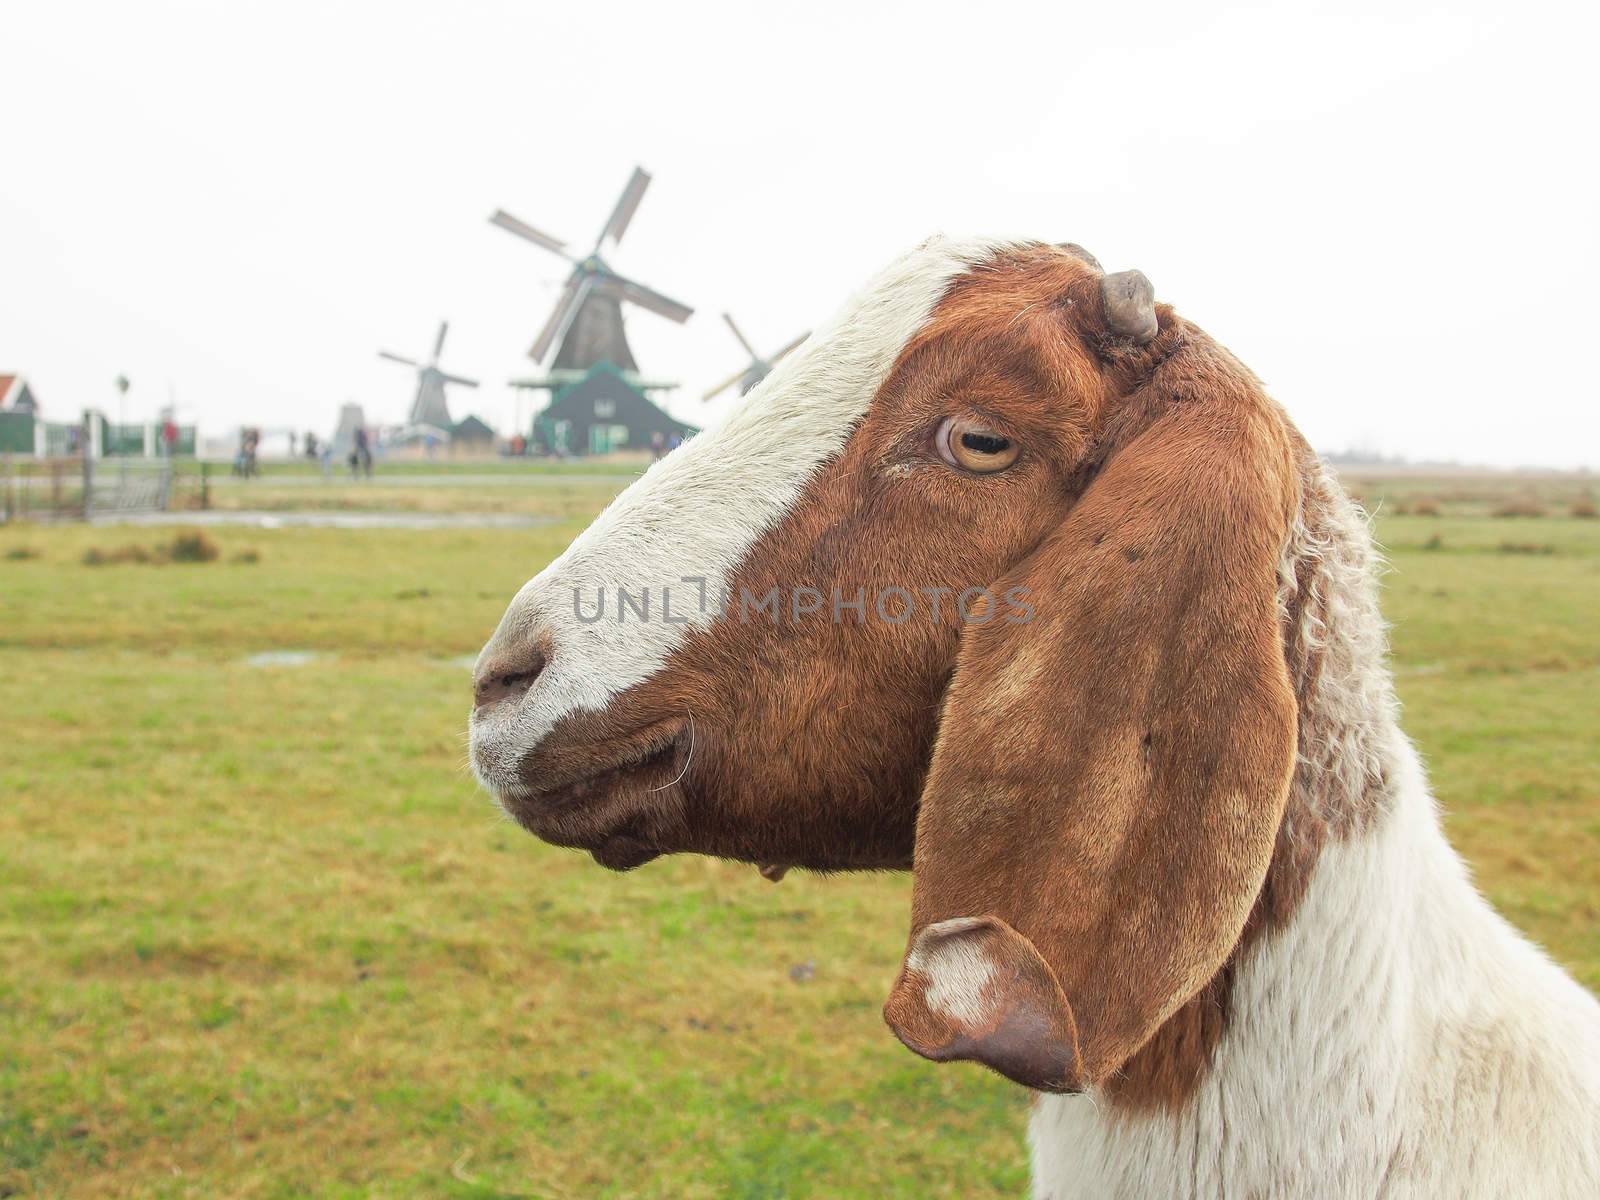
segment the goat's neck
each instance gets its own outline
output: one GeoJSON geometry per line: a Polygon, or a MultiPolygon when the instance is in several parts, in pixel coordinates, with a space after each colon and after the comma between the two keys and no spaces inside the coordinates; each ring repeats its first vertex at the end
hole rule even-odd
{"type": "Polygon", "coordinates": [[[1390,765],[1388,807],[1356,835],[1325,844],[1294,914],[1241,958],[1232,973],[1222,1031],[1193,1090],[1169,1105],[1129,1107],[1110,1088],[1088,1096],[1039,1098],[1031,1128],[1037,1195],[1053,1197],[1306,1197],[1387,1195],[1383,1183],[1392,1162],[1417,1140],[1417,1079],[1410,1068],[1429,1052],[1417,1019],[1426,997],[1463,986],[1456,967],[1462,955],[1447,945],[1466,936],[1446,912],[1475,904],[1457,861],[1440,836],[1414,756],[1398,741],[1390,765]]]}

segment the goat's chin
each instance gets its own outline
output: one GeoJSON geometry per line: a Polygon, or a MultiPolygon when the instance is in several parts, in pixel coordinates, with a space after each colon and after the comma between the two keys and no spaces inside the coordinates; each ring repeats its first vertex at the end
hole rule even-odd
{"type": "Polygon", "coordinates": [[[598,846],[591,849],[590,853],[597,864],[610,870],[621,872],[629,871],[646,864],[661,856],[663,852],[658,848],[629,834],[616,834],[607,838],[598,846]]]}
{"type": "Polygon", "coordinates": [[[588,852],[599,865],[619,872],[634,869],[668,852],[666,823],[654,819],[658,815],[644,806],[632,788],[608,795],[599,803],[583,807],[547,808],[526,800],[504,807],[523,828],[545,842],[555,846],[588,852]]]}

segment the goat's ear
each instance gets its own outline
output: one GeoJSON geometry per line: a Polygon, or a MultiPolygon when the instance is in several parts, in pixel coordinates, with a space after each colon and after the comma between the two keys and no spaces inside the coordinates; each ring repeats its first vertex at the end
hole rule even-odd
{"type": "Polygon", "coordinates": [[[1102,272],[1103,268],[1098,260],[1094,255],[1081,245],[1069,242],[1057,244],[1059,248],[1084,262],[1098,272],[1102,272]]]}
{"type": "Polygon", "coordinates": [[[966,628],[919,811],[915,849],[912,933],[907,954],[884,1017],[909,1048],[932,1059],[974,1059],[1034,1089],[1069,1091],[1100,1084],[1221,969],[1236,944],[1265,877],[1285,803],[1296,744],[1296,710],[1282,647],[1276,595],[1278,559],[1296,504],[1292,455],[1284,423],[1259,390],[1235,380],[1162,404],[1142,393],[1128,399],[1156,414],[1112,454],[1059,529],[991,588],[998,599],[992,619],[966,628]]]}

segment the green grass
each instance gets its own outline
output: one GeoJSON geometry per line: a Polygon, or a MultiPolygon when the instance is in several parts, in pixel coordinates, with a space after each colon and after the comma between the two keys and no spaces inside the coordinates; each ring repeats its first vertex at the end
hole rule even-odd
{"type": "MultiPolygon", "coordinates": [[[[0,528],[0,1085],[0,1196],[833,1197],[1018,1196],[1026,1189],[1025,1095],[977,1069],[932,1067],[900,1049],[877,1015],[903,948],[909,882],[889,876],[765,883],[750,869],[683,857],[620,878],[526,836],[495,815],[463,769],[466,667],[515,588],[564,544],[605,496],[555,493],[534,504],[588,506],[560,525],[525,531],[212,530],[222,555],[209,564],[83,566],[84,552],[170,540],[170,530],[0,528]],[[317,653],[300,667],[250,665],[249,656],[276,649],[317,653]],[[813,961],[815,978],[795,983],[788,968],[813,961]]],[[[1551,517],[1526,522],[1451,515],[1384,519],[1393,567],[1386,594],[1408,730],[1428,756],[1452,833],[1495,902],[1592,986],[1600,986],[1600,750],[1592,740],[1600,638],[1591,615],[1600,575],[1600,522],[1551,517]],[[1552,553],[1502,553],[1507,525],[1552,553]]]]}
{"type": "Polygon", "coordinates": [[[207,484],[203,489],[198,463],[180,463],[175,496],[180,507],[267,511],[386,511],[516,513],[588,518],[649,464],[642,460],[613,460],[560,463],[506,459],[467,463],[405,461],[381,464],[371,479],[352,479],[346,471],[336,470],[326,477],[312,464],[268,463],[259,477],[246,480],[233,479],[226,468],[210,464],[207,484]]]}
{"type": "MultiPolygon", "coordinates": [[[[612,475],[620,478],[638,475],[650,464],[648,453],[640,452],[558,461],[536,458],[503,457],[463,459],[383,458],[375,464],[375,476],[380,479],[392,475],[444,475],[519,474],[531,477],[573,475],[612,475]]],[[[290,460],[263,460],[260,465],[260,481],[295,475],[322,475],[321,465],[302,459],[290,460]]],[[[231,469],[229,462],[211,462],[205,465],[214,478],[229,476],[231,469]]],[[[202,466],[197,460],[179,459],[176,466],[182,474],[198,474],[202,466]]],[[[337,461],[333,463],[333,476],[346,476],[348,468],[344,462],[337,461]]]]}
{"type": "MultiPolygon", "coordinates": [[[[633,477],[623,477],[615,483],[568,476],[535,477],[526,484],[501,484],[408,486],[403,477],[384,474],[369,482],[354,482],[336,477],[332,481],[295,485],[265,479],[234,486],[212,487],[206,507],[222,511],[357,511],[506,513],[580,518],[592,514],[633,477]]],[[[184,491],[189,507],[198,507],[198,491],[192,485],[184,491]]]]}

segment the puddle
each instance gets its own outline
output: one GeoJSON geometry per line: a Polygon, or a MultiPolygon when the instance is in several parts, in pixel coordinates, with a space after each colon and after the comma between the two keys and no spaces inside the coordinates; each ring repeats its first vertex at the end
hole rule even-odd
{"type": "Polygon", "coordinates": [[[321,657],[316,651],[275,650],[256,653],[249,656],[244,660],[247,665],[255,667],[296,667],[305,665],[321,657]]]}
{"type": "MultiPolygon", "coordinates": [[[[245,665],[262,668],[275,667],[298,667],[332,657],[329,652],[301,650],[270,650],[252,654],[244,658],[245,665]]],[[[476,655],[469,654],[444,658],[430,657],[420,660],[430,666],[437,666],[470,672],[476,666],[476,655]]]]}
{"type": "Polygon", "coordinates": [[[500,513],[377,511],[295,511],[283,512],[210,510],[136,513],[94,513],[91,523],[97,525],[169,526],[174,525],[205,527],[238,526],[266,529],[291,528],[379,529],[515,529],[541,527],[557,523],[561,518],[549,515],[500,513]]]}

